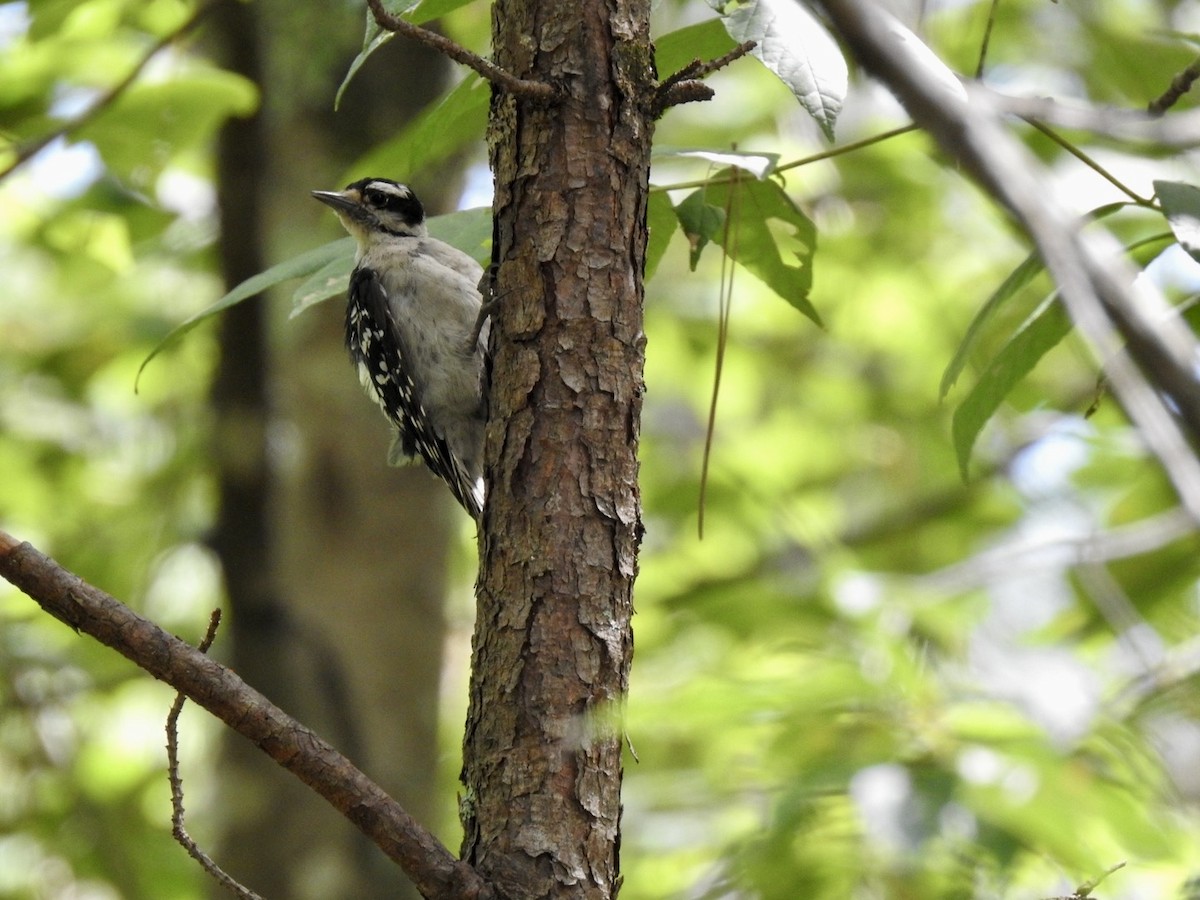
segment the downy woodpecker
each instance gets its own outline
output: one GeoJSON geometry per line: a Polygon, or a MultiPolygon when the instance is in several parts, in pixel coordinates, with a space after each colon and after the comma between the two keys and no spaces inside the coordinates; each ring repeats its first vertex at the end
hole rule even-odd
{"type": "Polygon", "coordinates": [[[351,183],[342,191],[312,191],[312,196],[331,207],[357,243],[356,264],[350,279],[346,317],[346,344],[361,381],[396,429],[388,462],[400,464],[420,456],[429,468],[448,484],[456,499],[478,522],[483,504],[483,447],[486,413],[483,384],[488,328],[482,328],[474,345],[467,347],[480,315],[482,267],[469,255],[428,235],[423,206],[410,188],[385,178],[368,178],[351,183]]]}

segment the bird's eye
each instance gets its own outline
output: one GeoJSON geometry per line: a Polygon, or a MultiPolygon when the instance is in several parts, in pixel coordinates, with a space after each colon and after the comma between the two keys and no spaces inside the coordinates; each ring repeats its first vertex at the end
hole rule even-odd
{"type": "Polygon", "coordinates": [[[387,199],[382,192],[375,190],[367,190],[364,195],[365,200],[372,206],[381,207],[386,207],[387,199]]]}

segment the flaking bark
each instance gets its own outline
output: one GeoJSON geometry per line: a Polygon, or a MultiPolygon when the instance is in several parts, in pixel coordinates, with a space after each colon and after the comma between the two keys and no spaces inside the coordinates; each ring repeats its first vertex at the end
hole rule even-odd
{"type": "Polygon", "coordinates": [[[553,84],[563,99],[551,105],[497,94],[489,136],[496,190],[496,311],[487,456],[491,478],[480,551],[481,562],[470,706],[464,745],[464,857],[506,897],[609,897],[619,888],[621,713],[632,651],[632,593],[641,528],[636,455],[643,384],[642,282],[654,81],[647,1],[597,0],[573,4],[526,0],[499,0],[493,11],[495,62],[519,78],[553,84]]]}

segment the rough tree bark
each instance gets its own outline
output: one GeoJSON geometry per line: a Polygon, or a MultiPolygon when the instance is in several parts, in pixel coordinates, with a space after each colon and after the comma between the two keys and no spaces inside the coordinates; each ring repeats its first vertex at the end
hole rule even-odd
{"type": "Polygon", "coordinates": [[[643,383],[642,281],[646,238],[645,220],[655,84],[647,0],[588,0],[573,4],[540,0],[498,0],[493,7],[494,61],[517,77],[553,84],[562,96],[547,104],[498,92],[493,104],[489,141],[496,191],[494,356],[488,433],[489,497],[482,533],[470,705],[464,742],[463,855],[503,896],[612,898],[619,885],[619,835],[622,731],[620,721],[632,650],[632,592],[641,527],[636,454],[643,383]]]}

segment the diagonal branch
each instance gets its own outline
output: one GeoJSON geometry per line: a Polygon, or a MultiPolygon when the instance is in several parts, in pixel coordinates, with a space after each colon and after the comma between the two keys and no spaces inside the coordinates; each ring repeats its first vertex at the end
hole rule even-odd
{"type": "Polygon", "coordinates": [[[823,9],[857,58],[891,89],[913,117],[1010,214],[1033,241],[1058,286],[1063,301],[1080,334],[1090,343],[1117,395],[1149,450],[1158,458],[1192,519],[1200,521],[1200,465],[1193,445],[1200,445],[1200,389],[1195,376],[1196,342],[1192,335],[1171,315],[1164,299],[1148,285],[1132,289],[1133,273],[1123,262],[1122,250],[1108,233],[1081,234],[1068,212],[1049,196],[1041,167],[1003,125],[1002,105],[989,91],[971,86],[959,93],[947,89],[948,77],[933,69],[926,55],[917,51],[912,43],[896,39],[904,29],[876,4],[863,0],[822,0],[823,9]]]}
{"type": "Polygon", "coordinates": [[[105,593],[78,578],[32,547],[0,530],[0,575],[31,597],[50,615],[107,645],[211,712],[322,796],[398,864],[426,898],[461,898],[491,900],[494,892],[471,866],[454,858],[437,839],[333,747],[277,707],[231,671],[192,646],[167,633],[105,593]]]}
{"type": "Polygon", "coordinates": [[[368,5],[377,24],[384,30],[405,36],[422,44],[473,70],[492,84],[515,96],[542,102],[550,102],[558,96],[558,92],[550,85],[543,82],[522,79],[442,35],[414,24],[390,13],[383,7],[382,0],[368,0],[368,5]]]}

